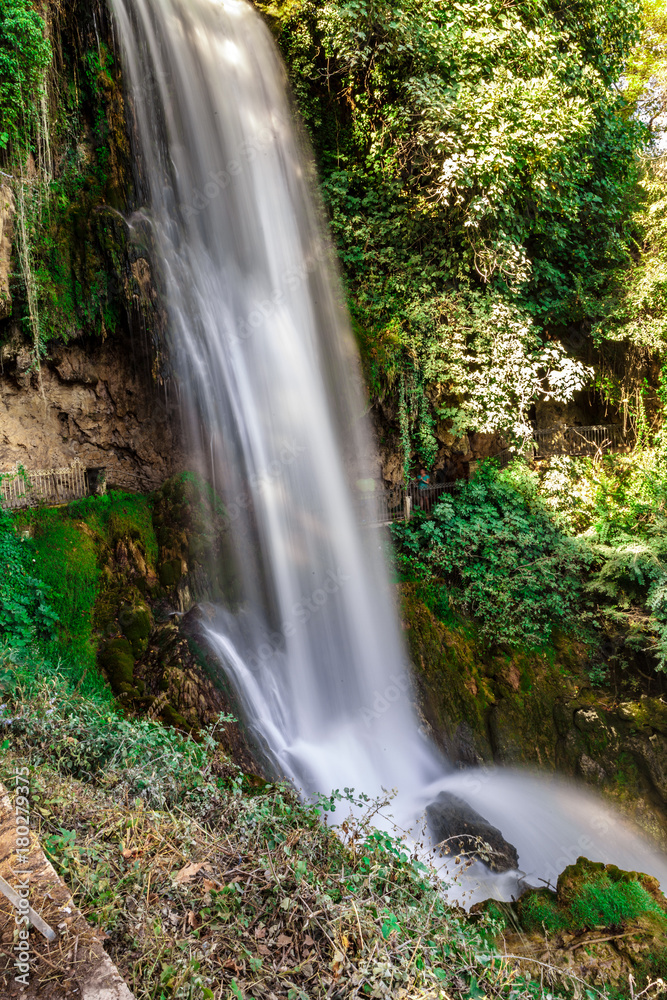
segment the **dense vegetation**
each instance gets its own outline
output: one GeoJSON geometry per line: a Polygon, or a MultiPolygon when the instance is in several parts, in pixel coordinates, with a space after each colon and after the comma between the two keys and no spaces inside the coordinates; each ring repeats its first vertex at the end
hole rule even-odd
{"type": "Polygon", "coordinates": [[[519,461],[499,473],[492,464],[483,467],[473,481],[462,485],[452,496],[444,495],[428,515],[418,511],[409,524],[393,527],[403,577],[425,582],[430,606],[446,622],[454,612],[474,617],[480,634],[492,644],[548,648],[555,630],[577,636],[590,645],[592,676],[599,685],[614,677],[630,690],[637,684],[637,670],[653,675],[667,670],[667,550],[665,546],[667,479],[664,445],[623,456],[608,456],[603,460],[557,457],[532,470],[519,461]]]}
{"type": "MultiPolygon", "coordinates": [[[[288,61],[296,98],[312,140],[378,423],[402,453],[405,475],[436,460],[439,433],[496,432],[517,444],[527,437],[537,400],[568,399],[589,384],[589,412],[628,420],[640,446],[630,455],[481,468],[475,478],[395,531],[398,567],[441,621],[481,636],[485,651],[548,650],[564,632],[587,646],[591,681],[630,698],[660,689],[667,662],[667,452],[659,430],[666,401],[667,182],[659,142],[667,105],[667,22],[659,0],[495,1],[442,4],[439,0],[278,0],[257,5],[270,20],[288,61]]],[[[5,772],[19,755],[31,765],[46,848],[88,915],[108,934],[110,947],[139,997],[314,996],[524,997],[568,994],[586,984],[549,966],[548,983],[499,958],[497,933],[510,933],[518,914],[488,913],[471,922],[445,906],[434,878],[399,841],[372,830],[373,809],[334,838],[320,820],[341,797],[306,808],[287,789],[244,777],[219,751],[220,727],[186,735],[184,717],[171,713],[179,732],[141,714],[147,700],[131,672],[146,648],[159,600],[170,604],[187,559],[222,563],[210,503],[176,531],[177,509],[189,506],[185,479],[153,498],[114,493],[55,510],[0,516],[0,691],[5,772]],[[173,871],[192,861],[204,869],[180,884],[173,871]],[[166,845],[155,866],[147,829],[166,845]],[[125,676],[113,677],[112,655],[120,652],[125,676]]],[[[112,336],[128,323],[128,301],[141,298],[121,217],[131,190],[124,103],[117,60],[97,2],[55,3],[5,0],[0,9],[0,167],[16,194],[17,222],[12,275],[13,317],[0,327],[3,342],[20,330],[30,343],[35,372],[51,341],[112,336]]],[[[525,909],[522,930],[627,935],[626,925],[650,917],[665,937],[663,911],[643,883],[604,872],[561,905],[548,890],[525,909]]],[[[647,963],[640,985],[665,966],[665,950],[647,963]]],[[[234,594],[233,580],[217,580],[215,596],[234,594]]],[[[531,693],[531,677],[520,677],[521,695],[531,693]]]]}
{"type": "Polygon", "coordinates": [[[38,134],[40,117],[46,100],[45,71],[51,60],[51,46],[46,38],[43,19],[30,3],[25,0],[5,0],[0,15],[0,149],[10,146],[23,146],[38,134]]]}
{"type": "Polygon", "coordinates": [[[12,318],[0,326],[0,344],[16,335],[16,323],[31,349],[31,371],[37,373],[52,341],[66,341],[84,334],[104,337],[126,327],[133,297],[139,291],[129,265],[126,229],[118,210],[126,205],[131,183],[128,170],[129,150],[119,68],[107,44],[99,39],[106,22],[105,4],[77,1],[64,9],[62,5],[28,0],[7,0],[0,11],[0,171],[13,190],[16,207],[14,250],[10,280],[14,305],[12,318]],[[50,39],[58,41],[55,51],[50,39]]]}
{"type": "MultiPolygon", "coordinates": [[[[595,361],[597,389],[605,400],[642,413],[646,351],[629,349],[624,360],[605,342],[609,337],[646,345],[645,322],[661,327],[660,216],[652,142],[661,119],[643,112],[648,81],[659,102],[664,26],[659,5],[647,5],[642,22],[638,3],[589,0],[572,6],[554,2],[442,4],[421,0],[400,5],[341,0],[318,4],[302,1],[261,6],[272,19],[290,67],[296,96],[313,139],[373,396],[400,431],[408,471],[411,459],[431,464],[437,448],[432,429],[443,420],[455,432],[500,430],[511,439],[524,435],[536,398],[568,398],[593,375],[583,362],[595,361]],[[620,81],[625,67],[632,68],[624,91],[620,81]]],[[[660,335],[650,345],[661,351],[660,335]]]]}

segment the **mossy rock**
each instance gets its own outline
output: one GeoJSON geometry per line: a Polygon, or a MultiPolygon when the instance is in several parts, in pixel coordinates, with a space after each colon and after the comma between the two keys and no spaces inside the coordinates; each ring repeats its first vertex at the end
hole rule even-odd
{"type": "Polygon", "coordinates": [[[657,880],[643,873],[623,871],[614,865],[606,865],[580,857],[575,864],[567,867],[558,878],[556,893],[547,889],[531,889],[520,897],[516,907],[520,925],[527,932],[550,932],[565,931],[572,933],[601,928],[618,928],[640,920],[652,925],[663,925],[667,930],[667,902],[662,894],[657,880]]]}
{"type": "Polygon", "coordinates": [[[104,644],[100,652],[100,662],[106,673],[113,691],[117,694],[121,694],[126,685],[133,686],[134,658],[132,648],[127,639],[121,638],[115,638],[104,644]]]}
{"type": "Polygon", "coordinates": [[[119,620],[123,633],[131,646],[134,659],[138,659],[146,650],[152,626],[152,616],[150,610],[146,604],[141,602],[125,603],[120,607],[119,620]]]}
{"type": "Polygon", "coordinates": [[[169,725],[189,732],[196,731],[196,727],[189,723],[171,704],[167,703],[162,709],[160,714],[164,722],[169,725]]]}
{"type": "Polygon", "coordinates": [[[568,866],[558,878],[557,891],[559,906],[568,913],[568,923],[573,928],[616,927],[648,914],[653,914],[664,919],[667,904],[656,879],[643,873],[623,871],[616,866],[593,862],[580,856],[575,865],[568,866]]]}
{"type": "Polygon", "coordinates": [[[161,563],[158,568],[158,574],[160,583],[165,589],[170,590],[174,588],[178,583],[182,575],[182,563],[181,559],[171,559],[161,563]]]}
{"type": "Polygon", "coordinates": [[[526,932],[543,932],[552,933],[565,929],[567,925],[567,917],[559,907],[556,893],[548,889],[531,890],[520,897],[516,907],[519,924],[526,932]]]}

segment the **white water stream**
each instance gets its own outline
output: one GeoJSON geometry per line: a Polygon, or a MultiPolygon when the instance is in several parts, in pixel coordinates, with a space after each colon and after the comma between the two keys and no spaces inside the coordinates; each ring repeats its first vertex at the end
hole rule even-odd
{"type": "MultiPolygon", "coordinates": [[[[399,790],[392,809],[401,826],[410,826],[444,787],[466,799],[518,847],[521,866],[534,878],[553,874],[560,859],[581,853],[632,867],[643,843],[608,812],[582,794],[523,774],[455,772],[421,733],[413,707],[403,645],[377,536],[356,524],[354,499],[357,482],[373,477],[375,460],[366,435],[356,352],[314,194],[313,166],[293,119],[283,67],[267,29],[246,0],[109,0],[121,41],[127,85],[136,122],[137,153],[155,266],[166,294],[171,355],[177,371],[194,466],[201,467],[224,495],[231,520],[243,593],[241,606],[220,610],[210,636],[241,703],[246,722],[276,774],[287,777],[307,795],[351,787],[375,796],[383,788],[399,790]]],[[[644,867],[665,879],[663,859],[649,852],[644,867]]],[[[492,877],[494,891],[514,891],[516,876],[492,877]]]]}

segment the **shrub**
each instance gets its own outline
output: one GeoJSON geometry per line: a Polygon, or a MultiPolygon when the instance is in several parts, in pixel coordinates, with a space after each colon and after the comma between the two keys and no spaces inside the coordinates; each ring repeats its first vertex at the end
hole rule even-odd
{"type": "Polygon", "coordinates": [[[46,583],[37,578],[38,570],[29,541],[20,539],[10,515],[0,507],[0,634],[16,648],[24,648],[36,640],[48,641],[58,625],[58,617],[53,608],[54,594],[46,583]]]}
{"type": "Polygon", "coordinates": [[[484,466],[472,482],[461,486],[454,496],[443,496],[429,518],[418,512],[410,523],[397,525],[393,529],[404,571],[447,589],[450,603],[475,616],[483,635],[496,642],[541,646],[549,642],[553,627],[577,627],[583,591],[583,573],[589,560],[585,548],[558,528],[537,496],[535,483],[523,473],[497,473],[492,466],[484,466]]]}

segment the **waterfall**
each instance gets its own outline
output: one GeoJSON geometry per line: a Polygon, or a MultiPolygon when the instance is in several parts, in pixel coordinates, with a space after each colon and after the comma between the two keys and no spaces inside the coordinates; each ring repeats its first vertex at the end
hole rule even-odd
{"type": "MultiPolygon", "coordinates": [[[[170,354],[178,376],[192,459],[223,494],[236,547],[235,573],[240,577],[242,598],[217,611],[209,636],[241,705],[245,723],[263,750],[270,768],[308,795],[351,787],[372,796],[396,787],[395,815],[407,826],[447,787],[495,815],[536,878],[571,844],[596,831],[592,806],[582,796],[549,792],[541,805],[539,830],[520,822],[544,788],[540,779],[508,774],[479,776],[479,792],[444,760],[419,729],[393,596],[378,535],[359,526],[355,508],[357,493],[379,473],[364,418],[365,407],[357,356],[333,259],[315,194],[314,169],[288,99],[285,71],[266,26],[246,0],[110,0],[120,38],[130,107],[136,125],[138,173],[154,261],[168,306],[170,354]],[[593,817],[587,826],[555,827],[566,800],[593,817]]],[[[616,858],[608,834],[590,852],[616,858]]]]}

